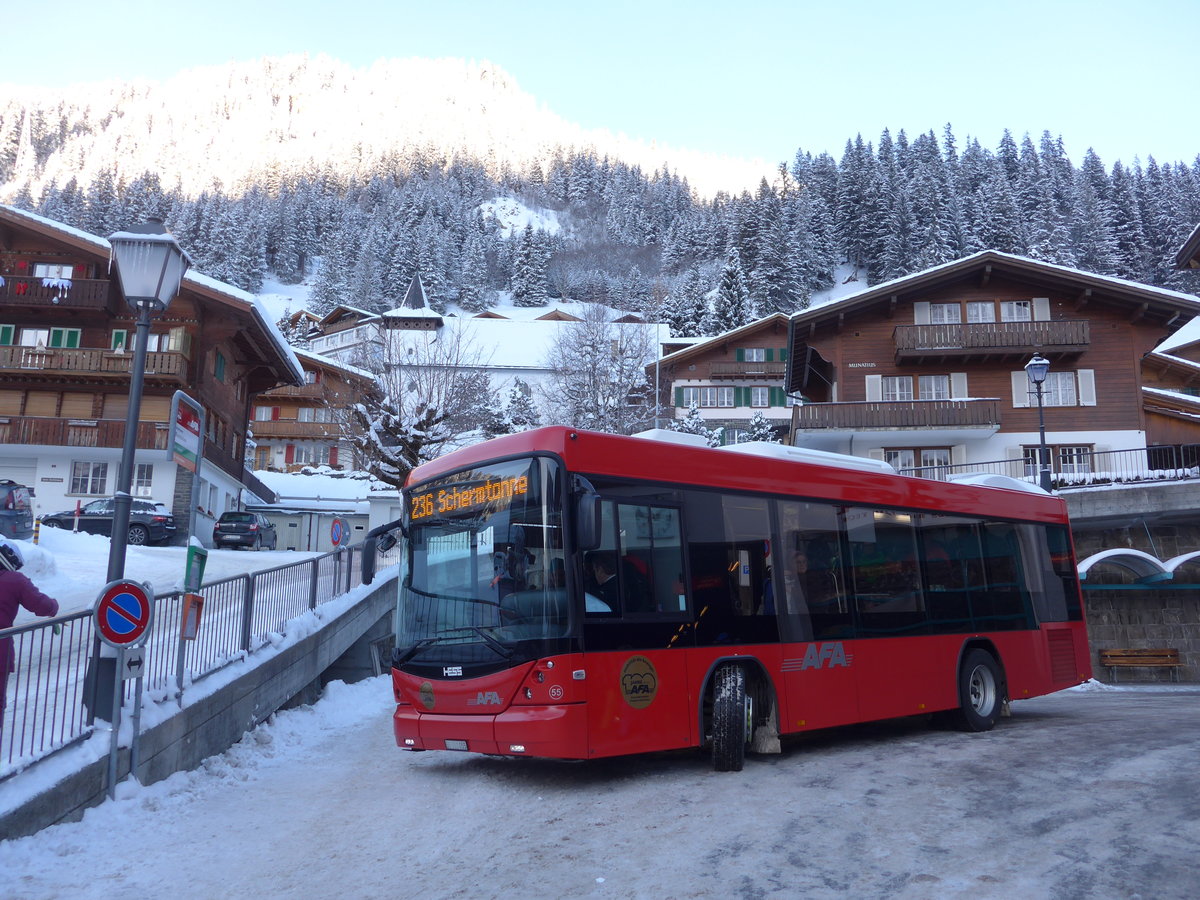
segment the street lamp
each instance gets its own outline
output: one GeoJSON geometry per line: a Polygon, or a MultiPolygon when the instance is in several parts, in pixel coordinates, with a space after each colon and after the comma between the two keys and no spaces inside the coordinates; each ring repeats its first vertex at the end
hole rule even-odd
{"type": "Polygon", "coordinates": [[[1036,392],[1039,417],[1040,443],[1039,458],[1039,481],[1041,488],[1048,492],[1051,490],[1051,483],[1050,458],[1046,440],[1044,413],[1043,384],[1049,372],[1050,363],[1037,352],[1033,357],[1024,367],[1029,380],[1033,385],[1036,392]]]}
{"type": "Polygon", "coordinates": [[[119,285],[126,302],[137,312],[136,333],[123,446],[114,504],[112,531],[108,569],[108,582],[117,581],[124,577],[129,521],[132,502],[131,491],[151,315],[165,310],[177,294],[184,273],[192,262],[171,234],[164,230],[162,219],[150,218],[145,224],[110,235],[109,241],[111,248],[110,270],[115,267],[119,285]]]}

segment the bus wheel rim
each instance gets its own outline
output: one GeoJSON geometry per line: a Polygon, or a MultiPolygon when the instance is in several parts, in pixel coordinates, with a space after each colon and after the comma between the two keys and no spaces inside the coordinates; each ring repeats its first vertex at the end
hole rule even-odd
{"type": "Polygon", "coordinates": [[[985,666],[979,665],[972,671],[969,683],[969,691],[972,708],[978,713],[985,714],[995,705],[995,683],[989,670],[985,666]]]}

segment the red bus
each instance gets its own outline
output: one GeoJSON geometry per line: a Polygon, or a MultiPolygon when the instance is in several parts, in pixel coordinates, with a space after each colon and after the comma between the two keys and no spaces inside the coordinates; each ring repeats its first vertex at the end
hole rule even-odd
{"type": "Polygon", "coordinates": [[[1065,502],[1012,478],[1002,488],[901,476],[885,463],[761,442],[708,449],[691,436],[661,431],[630,437],[551,427],[503,437],[457,451],[414,470],[404,491],[405,516],[389,526],[405,533],[392,668],[395,740],[402,749],[581,759],[694,747],[710,748],[716,770],[740,770],[746,752],[778,752],[780,735],[888,718],[941,712],[969,731],[990,730],[1011,700],[1033,697],[1082,683],[1092,672],[1065,502]]]}

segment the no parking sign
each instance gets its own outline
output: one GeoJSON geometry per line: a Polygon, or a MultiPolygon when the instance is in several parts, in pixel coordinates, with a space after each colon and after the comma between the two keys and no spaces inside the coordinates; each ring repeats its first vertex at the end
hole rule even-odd
{"type": "Polygon", "coordinates": [[[94,608],[95,625],[100,638],[111,647],[121,649],[135,646],[143,639],[151,623],[153,604],[144,585],[132,581],[120,580],[109,583],[101,592],[94,608]]]}
{"type": "Polygon", "coordinates": [[[347,534],[347,530],[346,523],[340,517],[335,517],[332,521],[330,531],[330,537],[332,544],[336,547],[340,546],[345,539],[347,534]]]}

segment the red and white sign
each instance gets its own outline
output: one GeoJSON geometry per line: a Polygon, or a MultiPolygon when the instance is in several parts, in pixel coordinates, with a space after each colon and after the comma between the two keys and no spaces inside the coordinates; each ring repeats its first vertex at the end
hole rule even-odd
{"type": "Polygon", "coordinates": [[[94,617],[97,631],[103,641],[113,647],[124,648],[135,646],[142,640],[151,623],[153,604],[145,587],[137,582],[123,580],[111,582],[103,589],[94,608],[94,617]]]}

